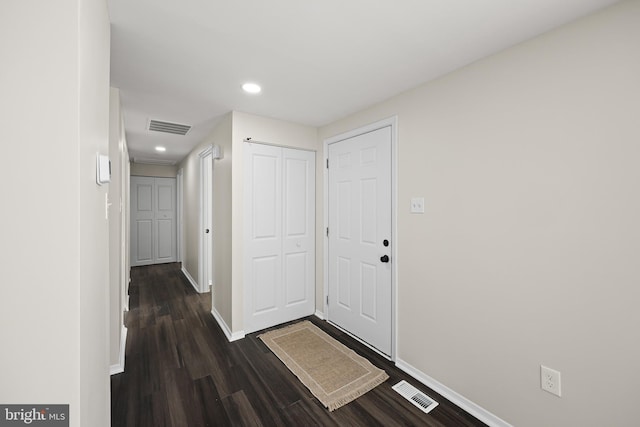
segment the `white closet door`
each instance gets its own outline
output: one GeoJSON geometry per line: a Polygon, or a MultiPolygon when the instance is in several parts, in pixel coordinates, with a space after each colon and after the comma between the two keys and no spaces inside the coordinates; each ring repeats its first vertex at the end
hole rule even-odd
{"type": "Polygon", "coordinates": [[[176,178],[160,178],[131,176],[131,266],[137,266],[171,262],[175,262],[177,249],[176,240],[176,178]]]}
{"type": "Polygon", "coordinates": [[[245,333],[252,332],[312,314],[315,308],[315,153],[254,143],[245,144],[244,231],[245,333]]]}
{"type": "Polygon", "coordinates": [[[131,265],[136,266],[154,264],[153,237],[154,221],[155,217],[154,206],[154,178],[147,177],[131,176],[131,220],[130,224],[131,230],[131,265]]]}
{"type": "Polygon", "coordinates": [[[176,239],[176,178],[155,178],[155,241],[155,258],[154,263],[160,263],[175,262],[177,250],[176,239]]]}

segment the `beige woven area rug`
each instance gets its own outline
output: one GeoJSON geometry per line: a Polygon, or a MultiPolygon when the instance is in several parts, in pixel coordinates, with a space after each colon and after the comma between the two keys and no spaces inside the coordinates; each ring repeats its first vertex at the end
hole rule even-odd
{"type": "Polygon", "coordinates": [[[388,375],[382,370],[377,368],[367,360],[334,339],[307,320],[259,335],[259,337],[271,350],[330,411],[337,409],[363,395],[388,379],[388,375]]]}

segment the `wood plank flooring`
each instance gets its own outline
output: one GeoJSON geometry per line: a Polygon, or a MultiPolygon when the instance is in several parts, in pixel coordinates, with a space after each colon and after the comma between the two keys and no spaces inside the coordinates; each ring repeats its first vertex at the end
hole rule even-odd
{"type": "Polygon", "coordinates": [[[133,268],[130,290],[130,309],[126,321],[128,329],[125,372],[111,377],[112,426],[148,427],[251,426],[481,426],[485,425],[407,375],[390,362],[327,323],[312,316],[307,319],[387,372],[390,377],[385,383],[347,405],[333,412],[326,410],[265,345],[252,334],[241,340],[229,343],[211,314],[210,294],[197,294],[182,274],[178,263],[133,268]],[[430,414],[424,414],[390,388],[403,378],[440,403],[430,414]]]}

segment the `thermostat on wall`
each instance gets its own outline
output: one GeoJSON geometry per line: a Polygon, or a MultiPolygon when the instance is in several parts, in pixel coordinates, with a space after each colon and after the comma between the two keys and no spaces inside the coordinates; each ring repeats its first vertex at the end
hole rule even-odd
{"type": "Polygon", "coordinates": [[[108,155],[102,155],[98,153],[97,156],[96,179],[98,186],[110,182],[111,174],[111,164],[108,155]]]}

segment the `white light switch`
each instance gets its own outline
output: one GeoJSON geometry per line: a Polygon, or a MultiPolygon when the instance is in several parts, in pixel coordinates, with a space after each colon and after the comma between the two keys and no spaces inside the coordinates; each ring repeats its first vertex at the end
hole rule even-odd
{"type": "Polygon", "coordinates": [[[415,197],[411,199],[411,205],[410,212],[413,213],[423,213],[425,212],[424,205],[424,198],[420,197],[415,197]]]}

